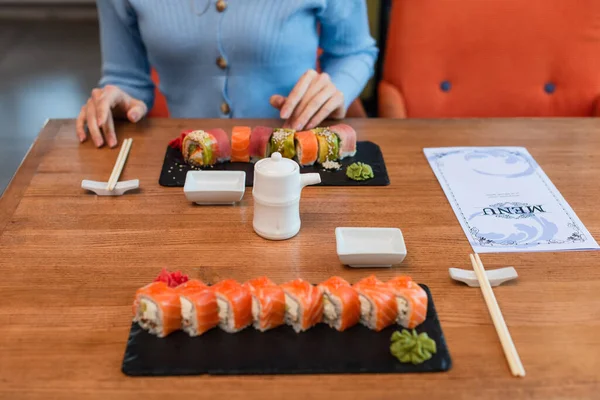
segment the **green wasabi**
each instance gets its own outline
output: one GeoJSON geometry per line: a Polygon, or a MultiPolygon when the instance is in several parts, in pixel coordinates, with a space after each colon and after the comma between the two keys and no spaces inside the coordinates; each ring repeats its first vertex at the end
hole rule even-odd
{"type": "Polygon", "coordinates": [[[433,354],[437,352],[436,342],[428,337],[427,333],[417,334],[413,328],[412,333],[407,330],[403,329],[401,333],[396,330],[391,337],[391,343],[390,348],[391,354],[397,358],[401,363],[411,363],[415,365],[420,364],[432,358],[433,354]]]}
{"type": "Polygon", "coordinates": [[[372,168],[367,164],[362,163],[358,162],[347,167],[346,174],[351,180],[361,181],[373,178],[374,176],[372,168]]]}

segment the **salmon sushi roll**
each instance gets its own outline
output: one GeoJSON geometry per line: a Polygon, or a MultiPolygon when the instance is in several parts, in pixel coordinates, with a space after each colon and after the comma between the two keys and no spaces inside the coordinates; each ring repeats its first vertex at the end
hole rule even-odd
{"type": "Polygon", "coordinates": [[[268,127],[261,126],[257,126],[252,130],[250,138],[250,147],[249,151],[250,159],[253,162],[259,161],[259,160],[270,156],[270,142],[273,131],[273,129],[268,127]]]}
{"type": "Polygon", "coordinates": [[[315,133],[311,130],[308,131],[296,132],[295,135],[296,151],[296,155],[299,165],[304,166],[309,166],[313,165],[316,161],[318,156],[318,142],[315,133]]]}
{"type": "Polygon", "coordinates": [[[292,326],[296,332],[305,331],[320,322],[323,316],[323,297],[320,290],[316,287],[301,279],[297,279],[286,283],[281,286],[285,294],[285,305],[286,309],[285,320],[288,325],[292,326]]]}
{"type": "Polygon", "coordinates": [[[165,282],[154,282],[138,290],[136,294],[137,307],[136,314],[136,320],[142,328],[159,337],[165,337],[171,333],[181,328],[181,309],[179,296],[176,290],[169,287],[165,282]]]}
{"type": "Polygon", "coordinates": [[[397,319],[397,323],[405,328],[412,329],[424,322],[427,315],[428,299],[427,294],[423,288],[407,276],[399,276],[387,282],[393,291],[396,297],[397,309],[398,314],[397,319]]]}
{"type": "Polygon", "coordinates": [[[279,326],[285,324],[285,296],[284,291],[267,277],[261,277],[250,280],[243,285],[250,290],[252,297],[252,315],[255,328],[261,331],[265,331],[279,326]]]}
{"type": "Polygon", "coordinates": [[[369,276],[354,284],[354,289],[358,292],[361,309],[361,315],[360,322],[368,328],[376,331],[380,331],[395,322],[398,315],[395,295],[390,286],[382,282],[374,276],[369,276]]]}
{"type": "Polygon", "coordinates": [[[219,327],[225,331],[231,333],[237,332],[245,328],[252,323],[252,297],[249,289],[232,279],[227,279],[216,284],[211,288],[215,291],[218,309],[219,327]]]}
{"type": "Polygon", "coordinates": [[[339,124],[330,127],[329,129],[338,136],[339,140],[339,160],[349,157],[353,157],[357,151],[357,136],[356,132],[353,128],[348,125],[344,124],[339,124]]]}
{"type": "Polygon", "coordinates": [[[191,280],[179,286],[175,289],[179,294],[181,307],[182,329],[192,337],[201,335],[219,324],[219,310],[215,293],[212,289],[202,282],[197,280],[191,280]]]}
{"type": "Polygon", "coordinates": [[[250,162],[250,148],[251,128],[244,126],[237,126],[232,129],[231,144],[231,162],[250,162]]]}
{"type": "Polygon", "coordinates": [[[323,321],[333,328],[339,331],[343,331],[355,325],[359,322],[361,315],[361,308],[358,294],[347,281],[339,277],[334,276],[318,285],[323,295],[323,321]]]}
{"type": "Polygon", "coordinates": [[[216,128],[205,131],[212,135],[215,139],[217,143],[217,162],[221,163],[229,161],[231,158],[231,147],[228,135],[223,129],[216,128]]]}
{"type": "Polygon", "coordinates": [[[182,154],[184,159],[189,165],[201,167],[206,166],[211,166],[217,163],[218,144],[216,139],[213,135],[201,130],[197,130],[187,134],[183,140],[182,145],[182,154]]]}
{"type": "Polygon", "coordinates": [[[283,158],[292,159],[296,156],[296,150],[294,138],[295,130],[279,128],[275,129],[272,135],[270,143],[270,153],[279,152],[283,158]]]}

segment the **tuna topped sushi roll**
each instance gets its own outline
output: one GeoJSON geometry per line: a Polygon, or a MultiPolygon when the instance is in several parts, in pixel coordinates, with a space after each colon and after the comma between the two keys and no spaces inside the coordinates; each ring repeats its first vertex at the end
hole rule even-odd
{"type": "Polygon", "coordinates": [[[391,288],[374,276],[369,276],[354,284],[354,289],[358,292],[361,309],[361,323],[372,330],[379,331],[394,323],[397,317],[397,311],[396,298],[391,288]]]}
{"type": "Polygon", "coordinates": [[[270,142],[273,131],[273,128],[266,127],[262,126],[258,126],[253,129],[252,130],[250,138],[250,161],[255,162],[264,158],[269,157],[270,142]]]}
{"type": "Polygon", "coordinates": [[[318,285],[323,294],[323,322],[339,331],[343,331],[355,325],[359,322],[361,314],[361,308],[358,294],[347,281],[339,277],[334,276],[318,285]]]}
{"type": "Polygon", "coordinates": [[[291,129],[285,129],[279,128],[274,130],[270,143],[270,154],[278,152],[285,158],[292,159],[295,157],[296,153],[294,138],[295,131],[291,129]]]}
{"type": "Polygon", "coordinates": [[[292,326],[296,332],[304,331],[321,322],[323,314],[323,297],[320,290],[316,287],[301,279],[297,279],[280,286],[285,291],[286,314],[285,319],[287,324],[292,326]]]}
{"type": "Polygon", "coordinates": [[[356,132],[353,128],[348,125],[344,124],[339,124],[330,127],[329,129],[337,135],[339,139],[339,159],[343,159],[347,157],[352,157],[356,154],[357,148],[357,137],[356,132]]]}
{"type": "Polygon", "coordinates": [[[190,165],[199,167],[206,166],[211,166],[217,163],[218,157],[218,146],[216,138],[212,135],[204,131],[199,130],[197,131],[193,131],[186,135],[182,143],[182,153],[185,161],[190,165]]]}
{"type": "Polygon", "coordinates": [[[427,294],[423,288],[407,276],[398,276],[387,282],[388,286],[392,289],[396,298],[397,308],[398,314],[397,319],[397,323],[405,328],[412,329],[424,322],[427,314],[428,301],[427,294]]]}
{"type": "Polygon", "coordinates": [[[231,160],[231,145],[227,133],[222,129],[217,128],[208,130],[206,132],[214,137],[217,142],[217,162],[221,163],[231,160]]]}
{"type": "Polygon", "coordinates": [[[252,297],[249,289],[232,279],[228,279],[215,284],[212,288],[216,295],[218,309],[219,327],[227,332],[232,333],[237,332],[245,328],[252,323],[252,297]]]}
{"type": "Polygon", "coordinates": [[[316,161],[318,156],[318,142],[315,133],[311,130],[309,131],[295,132],[296,154],[299,165],[304,166],[309,166],[313,165],[316,161]]]}
{"type": "Polygon", "coordinates": [[[248,288],[252,295],[252,314],[255,328],[261,331],[265,331],[279,326],[285,324],[285,298],[284,291],[267,277],[258,277],[247,282],[243,285],[248,288]]]}
{"type": "Polygon", "coordinates": [[[169,287],[165,282],[154,282],[137,291],[134,303],[136,305],[136,315],[135,319],[142,328],[159,337],[164,337],[181,328],[181,309],[179,296],[176,290],[169,287]]]}
{"type": "Polygon", "coordinates": [[[197,280],[191,280],[179,286],[175,289],[180,295],[182,326],[183,330],[191,336],[198,336],[217,326],[220,322],[216,296],[213,290],[202,282],[197,280]]]}
{"type": "Polygon", "coordinates": [[[323,164],[327,162],[333,162],[339,159],[339,137],[328,128],[316,128],[312,131],[315,131],[318,142],[319,148],[318,153],[318,157],[317,161],[319,164],[323,164]]]}

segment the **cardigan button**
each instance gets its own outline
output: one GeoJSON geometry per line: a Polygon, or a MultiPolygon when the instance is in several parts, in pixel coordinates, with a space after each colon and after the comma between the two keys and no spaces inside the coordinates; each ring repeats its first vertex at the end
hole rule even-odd
{"type": "Polygon", "coordinates": [[[451,89],[452,84],[448,81],[442,81],[440,85],[440,89],[444,92],[449,92],[451,89]]]}
{"type": "Polygon", "coordinates": [[[550,82],[549,82],[544,85],[544,91],[548,94],[552,94],[555,92],[556,88],[554,83],[550,82]]]}
{"type": "Polygon", "coordinates": [[[223,70],[227,68],[228,64],[226,60],[223,56],[219,56],[216,62],[219,68],[223,70]]]}
{"type": "Polygon", "coordinates": [[[226,10],[227,6],[227,2],[224,0],[218,0],[216,4],[216,7],[218,12],[222,12],[226,10]]]}
{"type": "Polygon", "coordinates": [[[226,115],[230,114],[231,110],[229,105],[225,102],[223,102],[221,106],[221,112],[226,115]]]}

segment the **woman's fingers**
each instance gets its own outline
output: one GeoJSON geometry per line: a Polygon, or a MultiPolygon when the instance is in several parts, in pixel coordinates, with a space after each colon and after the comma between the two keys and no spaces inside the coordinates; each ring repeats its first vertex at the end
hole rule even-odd
{"type": "Polygon", "coordinates": [[[275,108],[279,110],[281,109],[284,104],[286,100],[286,98],[280,95],[272,95],[270,99],[270,104],[275,108]]]}
{"type": "Polygon", "coordinates": [[[115,130],[114,120],[111,112],[109,112],[105,122],[102,126],[102,130],[106,139],[107,143],[109,147],[113,148],[117,146],[118,142],[115,130]]]}
{"type": "Polygon", "coordinates": [[[141,101],[135,99],[131,99],[127,113],[127,117],[131,122],[135,123],[145,116],[147,112],[147,107],[145,103],[141,101]]]}
{"type": "Polygon", "coordinates": [[[76,120],[76,132],[79,139],[82,144],[86,139],[87,137],[85,130],[85,123],[87,115],[87,105],[84,105],[81,110],[76,120]]]}
{"type": "Polygon", "coordinates": [[[317,71],[310,69],[302,76],[293,89],[282,108],[281,111],[280,117],[287,120],[292,114],[298,104],[308,89],[311,83],[318,75],[317,71]]]}
{"type": "Polygon", "coordinates": [[[319,125],[323,121],[329,117],[336,114],[335,113],[336,110],[343,110],[344,102],[344,97],[342,93],[338,91],[325,103],[315,115],[311,118],[306,127],[308,129],[312,129],[319,125]]]}
{"type": "MultiPolygon", "coordinates": [[[[293,123],[294,129],[299,130],[303,129],[309,122],[314,117],[325,108],[329,100],[336,95],[337,91],[333,85],[329,85],[324,88],[311,99],[305,108],[302,113],[293,123]]],[[[336,108],[332,108],[330,112],[331,113],[336,108]]]]}
{"type": "Polygon", "coordinates": [[[94,89],[92,92],[92,98],[96,107],[97,123],[99,126],[103,126],[107,121],[112,109],[120,105],[127,100],[123,97],[127,95],[121,90],[114,86],[108,86],[102,89],[94,89]]]}
{"type": "MultiPolygon", "coordinates": [[[[312,115],[303,121],[300,120],[300,116],[306,111],[307,107],[312,106],[313,109],[315,104],[311,104],[320,92],[329,85],[333,86],[329,77],[326,73],[322,73],[317,78],[312,81],[310,86],[298,104],[298,105],[287,122],[287,125],[294,129],[301,129],[312,115]]],[[[314,115],[323,104],[318,104],[316,108],[313,112],[314,115]]],[[[326,98],[323,102],[327,101],[326,98]]]]}
{"type": "Polygon", "coordinates": [[[97,147],[101,147],[104,143],[104,141],[97,122],[96,108],[92,99],[89,99],[87,105],[87,125],[91,136],[94,143],[97,147]]]}

